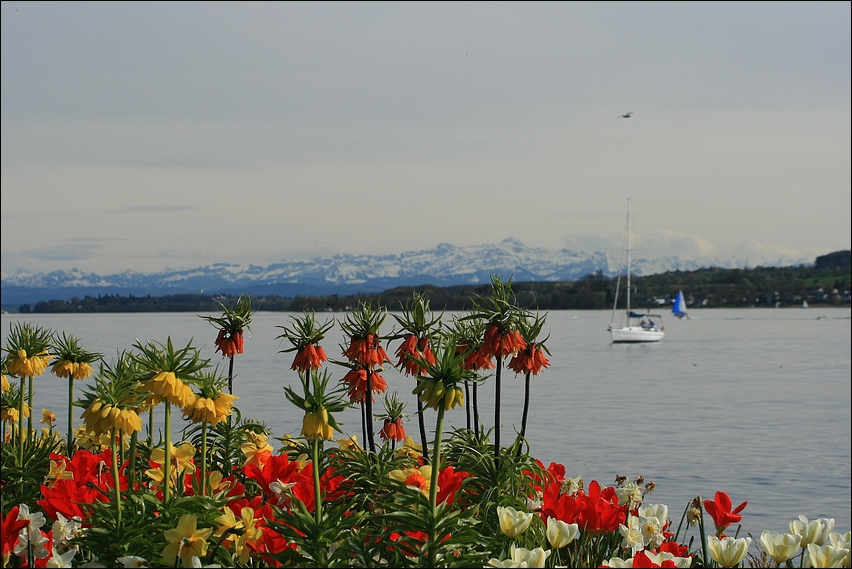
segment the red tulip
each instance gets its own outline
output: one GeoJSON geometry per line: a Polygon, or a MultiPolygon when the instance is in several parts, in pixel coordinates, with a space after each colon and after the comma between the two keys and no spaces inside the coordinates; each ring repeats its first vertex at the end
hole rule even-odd
{"type": "Polygon", "coordinates": [[[710,514],[714,521],[714,524],[719,535],[723,534],[726,528],[732,523],[737,523],[743,518],[739,513],[747,506],[748,502],[744,502],[731,511],[732,503],[730,496],[724,492],[716,492],[715,497],[715,501],[707,500],[703,502],[705,510],[710,514]]]}

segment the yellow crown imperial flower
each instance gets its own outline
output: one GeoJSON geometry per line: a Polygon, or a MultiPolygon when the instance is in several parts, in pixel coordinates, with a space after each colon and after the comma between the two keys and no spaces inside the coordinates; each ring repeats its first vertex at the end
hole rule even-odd
{"type": "Polygon", "coordinates": [[[174,372],[159,372],[152,378],[144,382],[142,386],[144,390],[151,392],[154,396],[154,402],[158,399],[167,401],[179,407],[184,409],[194,402],[197,397],[190,387],[175,376],[174,372]]]}
{"type": "Polygon", "coordinates": [[[75,362],[63,359],[55,362],[52,367],[52,373],[58,377],[63,378],[71,378],[78,380],[90,377],[92,372],[92,369],[89,363],[83,362],[75,362]]]}
{"type": "Polygon", "coordinates": [[[109,404],[104,404],[97,398],[88,409],[83,412],[82,417],[86,425],[86,429],[97,436],[104,435],[109,435],[113,429],[118,429],[124,433],[139,432],[142,430],[141,418],[134,410],[128,409],[121,409],[109,404]]]}
{"type": "Polygon", "coordinates": [[[231,414],[234,402],[239,397],[224,393],[220,393],[215,399],[204,397],[198,397],[189,405],[184,410],[185,417],[195,423],[205,422],[211,425],[215,425],[224,420],[231,414]]]}
{"type": "Polygon", "coordinates": [[[26,350],[22,349],[18,349],[15,358],[10,360],[8,364],[8,369],[10,373],[19,377],[34,377],[42,374],[47,367],[50,356],[45,349],[35,356],[28,357],[26,350]]]}
{"type": "Polygon", "coordinates": [[[329,423],[328,413],[325,408],[320,407],[318,411],[314,412],[307,412],[303,420],[303,424],[301,434],[308,440],[333,440],[333,429],[329,423]]]}

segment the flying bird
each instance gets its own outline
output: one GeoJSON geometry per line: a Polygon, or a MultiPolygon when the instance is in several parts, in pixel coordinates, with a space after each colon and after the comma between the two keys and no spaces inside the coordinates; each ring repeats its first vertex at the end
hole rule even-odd
{"type": "Polygon", "coordinates": [[[632,111],[618,116],[614,119],[616,120],[619,118],[631,118],[631,117],[633,113],[632,111]]]}

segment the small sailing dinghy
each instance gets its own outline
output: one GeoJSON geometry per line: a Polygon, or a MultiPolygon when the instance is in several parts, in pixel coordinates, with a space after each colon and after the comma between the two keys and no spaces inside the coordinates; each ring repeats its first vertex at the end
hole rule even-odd
{"type": "Polygon", "coordinates": [[[687,313],[685,299],[682,291],[679,291],[677,295],[673,305],[672,310],[673,315],[680,319],[688,319],[689,317],[687,313]]]}
{"type": "Polygon", "coordinates": [[[664,337],[661,315],[641,314],[633,312],[630,307],[631,295],[631,288],[630,284],[631,276],[631,213],[630,200],[628,200],[628,211],[626,237],[626,250],[627,256],[626,273],[627,277],[626,298],[626,318],[619,326],[615,324],[621,276],[618,277],[611,323],[608,329],[611,333],[612,343],[625,343],[658,342],[664,337]]]}

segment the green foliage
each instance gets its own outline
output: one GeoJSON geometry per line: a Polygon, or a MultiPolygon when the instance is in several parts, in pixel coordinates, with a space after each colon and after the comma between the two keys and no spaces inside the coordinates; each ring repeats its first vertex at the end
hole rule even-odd
{"type": "Polygon", "coordinates": [[[3,515],[7,514],[10,509],[19,504],[26,504],[34,506],[37,500],[41,498],[40,487],[44,484],[50,470],[50,454],[59,451],[62,446],[62,441],[57,437],[50,435],[45,437],[37,436],[23,439],[23,453],[19,452],[21,443],[17,436],[12,436],[9,441],[5,441],[1,443],[0,464],[2,468],[2,510],[3,515]],[[23,454],[23,461],[19,458],[23,454]]]}

